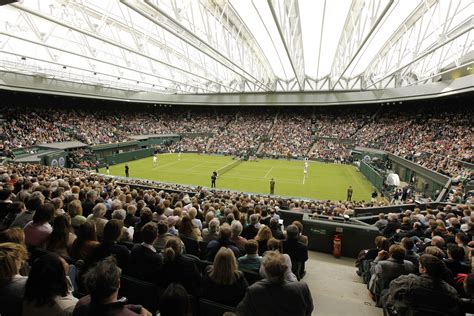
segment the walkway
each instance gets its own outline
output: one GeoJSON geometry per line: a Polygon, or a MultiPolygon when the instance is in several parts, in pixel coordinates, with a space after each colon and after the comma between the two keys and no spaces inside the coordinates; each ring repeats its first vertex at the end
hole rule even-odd
{"type": "Polygon", "coordinates": [[[313,315],[336,316],[379,316],[383,315],[382,309],[374,307],[374,302],[370,299],[366,285],[362,283],[360,278],[355,274],[354,259],[350,258],[343,258],[337,259],[328,254],[311,251],[309,253],[309,259],[306,263],[306,275],[303,280],[307,282],[312,294],[315,307],[313,315]]]}

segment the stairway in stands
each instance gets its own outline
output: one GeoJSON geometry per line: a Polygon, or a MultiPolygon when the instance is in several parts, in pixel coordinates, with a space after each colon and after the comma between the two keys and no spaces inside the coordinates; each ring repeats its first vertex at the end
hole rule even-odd
{"type": "MultiPolygon", "coordinates": [[[[273,133],[274,128],[278,121],[278,118],[280,110],[278,108],[278,110],[276,113],[271,126],[270,127],[267,134],[268,138],[271,139],[271,136],[273,133]]],[[[260,140],[260,141],[256,154],[260,154],[263,149],[265,144],[266,143],[260,140]]]]}

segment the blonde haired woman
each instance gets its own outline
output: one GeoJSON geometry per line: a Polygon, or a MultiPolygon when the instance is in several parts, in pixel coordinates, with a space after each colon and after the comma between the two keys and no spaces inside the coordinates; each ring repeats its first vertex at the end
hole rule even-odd
{"type": "Polygon", "coordinates": [[[105,217],[107,209],[104,203],[99,203],[94,206],[92,210],[92,214],[88,216],[87,220],[95,224],[96,233],[99,240],[102,240],[104,228],[108,221],[105,217]]]}
{"type": "Polygon", "coordinates": [[[201,287],[201,297],[229,306],[236,306],[241,301],[245,294],[248,284],[242,272],[239,271],[237,261],[232,250],[221,246],[215,257],[213,265],[208,267],[202,278],[201,287]]]}
{"type": "Polygon", "coordinates": [[[255,238],[255,239],[258,243],[258,253],[260,256],[264,256],[263,255],[267,249],[267,243],[272,237],[273,239],[273,235],[270,228],[268,226],[262,225],[259,230],[255,238]]]}
{"type": "Polygon", "coordinates": [[[24,246],[16,243],[7,242],[7,243],[0,243],[0,315],[21,315],[22,309],[23,294],[27,279],[28,278],[20,275],[20,269],[28,257],[27,252],[24,246]]]}

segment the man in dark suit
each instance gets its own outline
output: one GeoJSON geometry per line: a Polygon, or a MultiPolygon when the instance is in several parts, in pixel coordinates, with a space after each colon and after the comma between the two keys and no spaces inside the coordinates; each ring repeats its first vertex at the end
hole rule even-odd
{"type": "Polygon", "coordinates": [[[2,189],[4,190],[0,190],[0,221],[7,215],[9,211],[9,207],[12,202],[11,200],[12,192],[10,189],[2,189]]]}
{"type": "Polygon", "coordinates": [[[308,259],[308,250],[306,246],[298,240],[299,234],[298,226],[292,225],[287,226],[287,239],[283,241],[283,252],[289,255],[292,262],[292,272],[296,275],[299,281],[304,275],[304,264],[308,259]]]}
{"type": "Polygon", "coordinates": [[[259,215],[257,214],[253,214],[251,215],[250,216],[250,224],[244,228],[241,234],[241,236],[248,240],[253,239],[254,239],[258,232],[259,227],[256,226],[259,224],[259,215]]]}
{"type": "Polygon", "coordinates": [[[94,208],[97,197],[97,192],[93,190],[91,190],[87,192],[86,196],[86,200],[82,203],[83,215],[85,217],[89,216],[92,212],[93,207],[94,208]]]}
{"type": "Polygon", "coordinates": [[[288,282],[284,280],[288,269],[285,259],[281,254],[275,251],[267,251],[263,259],[262,263],[267,275],[266,279],[257,282],[248,288],[244,298],[237,307],[237,315],[261,315],[265,316],[296,315],[311,315],[314,308],[311,294],[306,282],[288,282]]]}
{"type": "Polygon", "coordinates": [[[134,246],[131,252],[130,259],[129,272],[132,276],[143,280],[155,282],[160,273],[160,271],[163,265],[163,256],[154,248],[153,243],[157,236],[157,227],[155,223],[149,222],[142,227],[141,232],[134,232],[137,233],[141,233],[143,242],[134,246]]]}

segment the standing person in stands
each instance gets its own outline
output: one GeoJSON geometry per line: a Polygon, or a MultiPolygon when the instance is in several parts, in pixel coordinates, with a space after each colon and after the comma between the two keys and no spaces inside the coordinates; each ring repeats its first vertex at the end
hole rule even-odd
{"type": "Polygon", "coordinates": [[[129,177],[129,167],[127,163],[125,166],[125,176],[128,177],[129,177]]]}
{"type": "Polygon", "coordinates": [[[349,186],[347,190],[347,201],[351,201],[353,192],[352,186],[349,186]]]}
{"type": "Polygon", "coordinates": [[[296,275],[299,281],[303,277],[305,273],[304,268],[304,264],[308,259],[308,250],[306,246],[298,240],[300,234],[297,226],[293,225],[289,225],[287,228],[287,240],[283,241],[283,251],[290,256],[292,263],[292,272],[296,275]]]}
{"type": "Polygon", "coordinates": [[[217,172],[215,171],[213,171],[211,178],[211,187],[214,188],[216,187],[217,172]]]}
{"type": "Polygon", "coordinates": [[[275,182],[274,178],[271,178],[270,183],[270,194],[273,195],[274,193],[275,186],[275,182]]]}
{"type": "Polygon", "coordinates": [[[262,265],[266,271],[267,277],[263,280],[257,282],[248,288],[244,298],[237,307],[237,315],[247,316],[248,315],[271,315],[275,316],[284,315],[311,315],[314,308],[310,290],[305,282],[289,282],[285,279],[288,268],[286,261],[280,253],[272,251],[268,251],[262,261],[262,265]]]}

